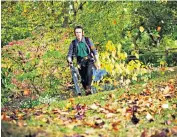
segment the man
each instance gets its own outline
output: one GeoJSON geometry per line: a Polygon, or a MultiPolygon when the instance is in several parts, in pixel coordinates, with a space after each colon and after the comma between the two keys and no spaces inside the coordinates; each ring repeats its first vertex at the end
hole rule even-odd
{"type": "Polygon", "coordinates": [[[68,63],[71,64],[72,64],[73,57],[76,57],[77,61],[77,63],[80,67],[79,68],[79,72],[81,77],[81,81],[86,93],[84,94],[88,95],[91,94],[91,89],[92,77],[93,73],[92,72],[92,68],[95,61],[95,67],[96,65],[97,69],[100,69],[100,62],[99,60],[97,51],[93,44],[88,37],[84,37],[84,32],[82,27],[80,26],[76,26],[74,29],[74,33],[76,37],[76,39],[71,42],[68,53],[67,58],[68,63]]]}

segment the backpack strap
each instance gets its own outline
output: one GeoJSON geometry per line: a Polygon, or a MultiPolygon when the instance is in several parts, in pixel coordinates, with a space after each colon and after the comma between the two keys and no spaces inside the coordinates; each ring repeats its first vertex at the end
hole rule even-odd
{"type": "Polygon", "coordinates": [[[92,54],[93,52],[93,47],[92,49],[91,44],[88,37],[85,37],[85,40],[87,44],[88,45],[91,52],[92,54]]]}

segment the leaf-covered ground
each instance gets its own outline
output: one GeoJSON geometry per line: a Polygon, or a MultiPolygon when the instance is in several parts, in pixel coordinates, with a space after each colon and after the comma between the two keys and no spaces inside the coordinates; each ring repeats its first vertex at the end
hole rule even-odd
{"type": "Polygon", "coordinates": [[[117,89],[113,91],[103,92],[88,96],[73,98],[63,101],[40,105],[30,109],[21,109],[9,110],[3,107],[1,111],[2,127],[1,133],[3,137],[16,136],[36,137],[47,136],[82,137],[105,137],[124,136],[135,137],[139,136],[144,137],[156,137],[177,136],[177,70],[168,74],[167,73],[153,80],[150,80],[146,83],[133,85],[128,88],[117,89]]]}

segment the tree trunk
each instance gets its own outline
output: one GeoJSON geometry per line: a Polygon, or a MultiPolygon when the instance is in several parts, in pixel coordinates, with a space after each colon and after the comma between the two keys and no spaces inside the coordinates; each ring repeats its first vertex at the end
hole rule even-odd
{"type": "Polygon", "coordinates": [[[69,18],[69,2],[65,1],[67,2],[64,2],[63,11],[62,10],[63,14],[63,19],[64,17],[63,25],[61,25],[65,28],[69,27],[68,26],[69,18]]]}

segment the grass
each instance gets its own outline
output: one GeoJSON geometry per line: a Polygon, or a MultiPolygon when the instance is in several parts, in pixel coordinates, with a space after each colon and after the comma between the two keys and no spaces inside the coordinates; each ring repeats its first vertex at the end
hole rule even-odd
{"type": "MultiPolygon", "coordinates": [[[[152,135],[157,134],[157,132],[161,133],[164,129],[167,132],[165,132],[168,136],[172,136],[168,131],[177,124],[176,118],[171,118],[177,114],[176,110],[171,107],[177,103],[176,97],[160,101],[153,97],[155,94],[158,97],[160,89],[167,85],[169,80],[172,79],[176,80],[177,76],[177,69],[173,72],[167,72],[163,75],[158,75],[154,78],[148,81],[146,85],[151,85],[148,87],[153,89],[152,94],[146,98],[151,98],[156,101],[157,105],[154,102],[151,109],[151,107],[140,108],[145,109],[145,113],[144,111],[136,113],[136,116],[139,120],[138,124],[133,124],[131,120],[133,115],[129,116],[122,115],[129,113],[122,112],[130,107],[132,104],[130,102],[132,98],[136,100],[136,97],[145,97],[140,95],[145,87],[145,83],[137,83],[130,86],[128,91],[124,88],[117,89],[110,91],[101,92],[88,96],[77,97],[73,99],[63,100],[54,102],[48,105],[44,104],[36,106],[32,111],[27,110],[28,114],[27,119],[23,120],[27,123],[27,126],[21,126],[17,127],[19,120],[14,124],[10,124],[3,121],[2,126],[4,136],[5,135],[22,136],[26,136],[32,134],[38,135],[42,134],[45,136],[69,136],[73,137],[77,135],[94,137],[95,136],[129,136],[133,137],[140,136],[145,130],[148,135],[152,135]],[[95,103],[99,104],[99,107],[96,109],[89,109],[85,111],[84,119],[80,120],[74,118],[77,111],[73,109],[77,104],[89,106],[93,105],[95,103]],[[159,103],[163,105],[163,102],[169,104],[169,109],[165,110],[161,109],[161,112],[158,114],[159,103]],[[102,113],[98,110],[101,108],[111,109],[108,111],[113,111],[115,106],[116,110],[115,112],[102,113]],[[153,121],[147,120],[146,115],[147,112],[151,112],[151,115],[153,115],[153,121]],[[56,112],[56,114],[52,113],[54,109],[58,109],[62,112],[56,112]],[[115,117],[108,117],[111,113],[115,114],[115,117]],[[38,115],[34,115],[37,111],[41,111],[38,115]],[[125,94],[125,98],[121,97],[125,94]],[[120,121],[120,124],[115,123],[120,121]],[[17,132],[21,130],[24,132],[17,132]],[[63,112],[68,114],[62,114],[63,112]]],[[[11,120],[10,123],[14,123],[11,120]]]]}

